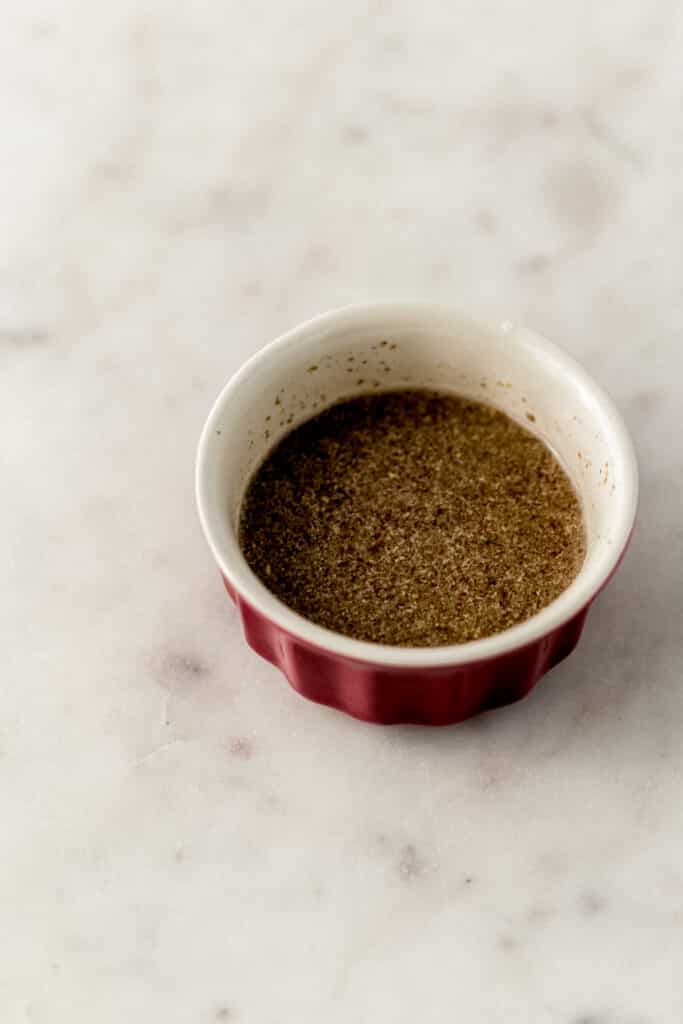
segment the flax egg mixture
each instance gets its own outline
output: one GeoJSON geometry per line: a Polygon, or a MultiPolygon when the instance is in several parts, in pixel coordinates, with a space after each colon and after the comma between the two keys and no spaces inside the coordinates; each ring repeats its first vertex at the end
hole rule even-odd
{"type": "Polygon", "coordinates": [[[289,432],[266,457],[249,484],[240,514],[240,543],[248,564],[269,590],[293,610],[322,627],[359,639],[400,646],[431,646],[462,643],[495,634],[529,618],[552,601],[571,583],[583,564],[586,545],[582,510],[569,478],[549,448],[525,428],[491,406],[454,395],[422,390],[404,390],[362,396],[339,402],[289,432]]]}

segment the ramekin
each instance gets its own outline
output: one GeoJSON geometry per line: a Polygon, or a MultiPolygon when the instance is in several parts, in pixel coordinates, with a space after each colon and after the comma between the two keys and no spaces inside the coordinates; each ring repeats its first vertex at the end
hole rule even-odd
{"type": "Polygon", "coordinates": [[[628,545],[636,514],[638,479],[634,450],[626,428],[613,403],[576,362],[551,342],[512,322],[487,321],[459,311],[427,303],[393,302],[347,307],[318,316],[271,342],[243,365],[224,388],[209,415],[199,443],[196,472],[198,510],[206,538],[241,618],[246,641],[256,652],[278,666],[298,693],[364,720],[379,723],[449,724],[524,697],[542,676],[576,647],[590,605],[615,571],[628,545]],[[551,447],[569,475],[581,499],[587,529],[587,554],[581,572],[559,597],[528,620],[496,635],[463,644],[424,648],[390,646],[356,640],[322,628],[297,614],[274,596],[248,567],[237,542],[240,504],[251,475],[268,452],[286,432],[332,402],[362,393],[408,387],[438,388],[491,403],[535,433],[551,447]]]}

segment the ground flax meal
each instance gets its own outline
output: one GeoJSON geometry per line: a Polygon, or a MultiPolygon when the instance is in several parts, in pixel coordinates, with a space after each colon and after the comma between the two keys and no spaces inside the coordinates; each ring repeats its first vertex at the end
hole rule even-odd
{"type": "Polygon", "coordinates": [[[490,635],[525,620],[558,596],[578,573],[585,555],[585,535],[580,505],[568,478],[548,448],[520,425],[490,406],[444,393],[408,390],[363,396],[337,403],[292,431],[271,451],[250,482],[241,512],[240,543],[250,567],[277,597],[309,620],[350,637],[393,645],[428,646],[465,642],[490,635]]]}

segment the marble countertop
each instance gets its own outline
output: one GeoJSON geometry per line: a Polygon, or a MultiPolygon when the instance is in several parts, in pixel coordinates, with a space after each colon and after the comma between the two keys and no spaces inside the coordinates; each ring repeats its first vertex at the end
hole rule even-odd
{"type": "Polygon", "coordinates": [[[683,148],[680,126],[683,8],[670,0],[624,0],[620,4],[372,2],[242,4],[36,0],[5,12],[0,50],[2,237],[0,252],[0,339],[3,488],[0,521],[7,575],[0,599],[4,661],[0,731],[0,1018],[4,1024],[162,1022],[437,1024],[666,1024],[683,1020],[683,766],[681,448],[683,148]],[[194,447],[209,405],[225,379],[262,344],[304,318],[341,303],[389,297],[420,297],[486,307],[539,329],[574,353],[614,396],[634,433],[643,473],[640,522],[629,556],[592,613],[580,649],[519,704],[444,730],[370,727],[296,697],[276,671],[245,647],[196,521],[193,492],[194,447]]]}

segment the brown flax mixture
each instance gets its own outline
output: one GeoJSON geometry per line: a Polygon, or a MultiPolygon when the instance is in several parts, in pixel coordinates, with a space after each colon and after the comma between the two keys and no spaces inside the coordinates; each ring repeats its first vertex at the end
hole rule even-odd
{"type": "Polygon", "coordinates": [[[394,645],[427,646],[460,643],[494,634],[528,618],[557,597],[579,572],[586,550],[581,509],[571,483],[549,449],[528,431],[491,406],[445,394],[411,390],[363,396],[338,403],[293,430],[270,452],[250,483],[241,512],[240,542],[249,566],[278,598],[309,620],[354,638],[394,645]]]}

